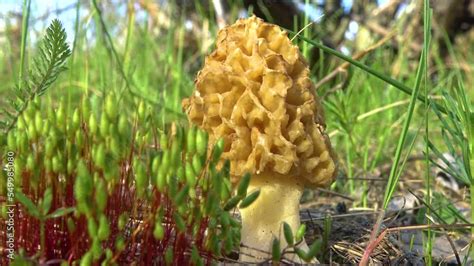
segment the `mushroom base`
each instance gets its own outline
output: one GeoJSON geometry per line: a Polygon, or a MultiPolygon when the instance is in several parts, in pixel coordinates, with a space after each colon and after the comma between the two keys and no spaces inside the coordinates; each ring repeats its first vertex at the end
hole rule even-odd
{"type": "MultiPolygon", "coordinates": [[[[242,223],[241,237],[242,243],[240,258],[240,262],[261,262],[272,258],[272,244],[274,238],[279,238],[281,250],[288,246],[283,232],[283,222],[288,223],[295,234],[300,225],[299,203],[304,188],[302,184],[286,176],[282,176],[274,174],[259,174],[252,177],[250,184],[248,188],[248,193],[260,189],[260,194],[256,201],[246,208],[239,210],[241,215],[242,223]]],[[[284,254],[283,258],[296,263],[306,263],[293,253],[291,254],[284,254]]],[[[304,239],[297,247],[306,251],[308,247],[304,239]]],[[[314,259],[313,263],[318,262],[314,259]]]]}

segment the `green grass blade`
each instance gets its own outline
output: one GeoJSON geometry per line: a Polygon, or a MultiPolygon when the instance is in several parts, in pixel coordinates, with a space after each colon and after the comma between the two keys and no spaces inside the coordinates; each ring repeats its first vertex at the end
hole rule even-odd
{"type": "MultiPolygon", "coordinates": [[[[429,47],[431,36],[431,11],[428,0],[424,0],[424,8],[423,12],[424,24],[424,49],[427,53],[423,53],[423,58],[421,59],[425,62],[423,71],[424,73],[424,84],[425,90],[424,95],[427,103],[429,101],[428,94],[429,96],[428,75],[428,61],[429,47]]],[[[428,143],[429,142],[425,141],[425,171],[425,181],[426,193],[425,197],[427,204],[431,204],[431,185],[430,162],[430,151],[428,143]]],[[[427,264],[432,266],[432,256],[433,234],[431,228],[428,228],[426,242],[424,246],[427,259],[427,264]]],[[[428,141],[429,135],[429,116],[430,104],[425,105],[425,113],[424,117],[425,129],[425,137],[428,141]]],[[[431,215],[431,209],[426,210],[428,215],[431,215]]],[[[432,224],[429,218],[428,220],[428,224],[432,224]]]]}
{"type": "MultiPolygon", "coordinates": [[[[364,64],[347,56],[340,52],[329,47],[300,35],[297,36],[297,37],[328,53],[340,58],[346,61],[370,74],[382,80],[398,89],[403,92],[409,95],[414,95],[416,88],[413,90],[409,87],[399,81],[392,78],[375,70],[364,64]]],[[[438,105],[429,99],[426,99],[424,95],[419,95],[419,91],[416,94],[416,99],[417,99],[425,104],[438,105]]],[[[445,113],[445,109],[439,105],[438,108],[441,112],[445,113]]],[[[288,29],[284,29],[295,36],[296,33],[288,29]]]]}
{"type": "Polygon", "coordinates": [[[410,102],[407,112],[407,117],[404,124],[401,135],[400,135],[397,146],[394,159],[390,173],[387,188],[386,187],[383,203],[383,209],[387,208],[389,202],[393,195],[396,186],[398,181],[397,173],[399,170],[399,166],[401,155],[407,136],[408,131],[413,115],[414,109],[416,104],[416,100],[419,96],[419,92],[422,79],[423,76],[422,71],[426,62],[423,60],[425,51],[423,49],[419,65],[417,72],[413,94],[412,92],[410,102]]]}
{"type": "Polygon", "coordinates": [[[29,23],[30,8],[31,4],[31,0],[24,0],[23,5],[23,10],[24,12],[22,22],[21,42],[20,59],[19,77],[18,82],[18,87],[21,88],[23,78],[23,74],[25,66],[25,52],[27,40],[29,23]]]}

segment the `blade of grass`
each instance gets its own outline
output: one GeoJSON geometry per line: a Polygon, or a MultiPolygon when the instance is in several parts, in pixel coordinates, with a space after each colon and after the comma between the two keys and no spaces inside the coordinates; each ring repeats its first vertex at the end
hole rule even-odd
{"type": "Polygon", "coordinates": [[[23,77],[23,73],[25,66],[25,52],[27,40],[29,23],[30,8],[31,4],[31,0],[24,0],[23,4],[23,8],[24,12],[22,20],[21,44],[20,53],[20,64],[18,82],[18,86],[21,90],[23,77]]]}
{"type": "Polygon", "coordinates": [[[127,25],[127,29],[124,54],[124,65],[126,73],[130,73],[130,68],[131,55],[130,57],[131,49],[131,38],[134,31],[135,19],[135,10],[132,1],[127,2],[127,18],[128,16],[127,25]]]}
{"type": "MultiPolygon", "coordinates": [[[[345,55],[338,51],[312,40],[298,34],[298,38],[315,46],[321,50],[328,53],[340,58],[346,61],[370,74],[382,80],[398,89],[403,92],[409,95],[414,95],[416,88],[412,90],[412,89],[401,82],[390,77],[375,70],[364,64],[345,55]]],[[[445,109],[441,106],[429,99],[430,103],[425,100],[427,100],[424,96],[417,93],[416,98],[417,99],[425,104],[438,105],[437,107],[441,112],[446,113],[445,109]]],[[[287,31],[292,34],[296,34],[294,31],[284,28],[287,31]]]]}
{"type": "Polygon", "coordinates": [[[261,11],[264,15],[267,21],[271,23],[274,23],[274,19],[270,11],[267,7],[262,0],[257,0],[257,4],[261,11]]]}
{"type": "Polygon", "coordinates": [[[102,14],[102,12],[98,5],[96,0],[92,0],[93,5],[94,9],[97,14],[101,28],[105,35],[105,39],[106,45],[109,49],[107,49],[110,57],[117,63],[117,67],[121,76],[125,82],[126,87],[131,94],[136,97],[157,106],[162,107],[169,112],[174,114],[181,118],[186,116],[182,112],[178,112],[163,105],[159,102],[148,97],[141,95],[133,90],[132,87],[135,87],[132,80],[128,78],[125,72],[122,60],[119,56],[116,50],[111,36],[105,24],[102,14]]]}
{"type": "MultiPolygon", "coordinates": [[[[423,12],[424,24],[424,49],[427,53],[423,53],[423,61],[425,62],[423,71],[424,73],[424,79],[423,81],[425,89],[425,102],[429,103],[428,74],[428,60],[429,48],[431,36],[431,10],[428,0],[424,0],[424,8],[423,12]]],[[[426,194],[425,196],[427,205],[431,205],[431,186],[430,163],[430,151],[429,146],[427,141],[425,141],[425,178],[426,194]]],[[[426,243],[424,246],[427,262],[426,260],[427,265],[432,265],[433,261],[432,260],[433,235],[431,227],[428,227],[426,238],[426,243]]],[[[425,137],[428,141],[429,135],[429,121],[428,116],[430,108],[430,104],[425,105],[425,115],[424,119],[425,127],[425,137]]],[[[431,208],[428,208],[427,213],[429,215],[431,215],[431,208]]],[[[431,225],[431,221],[432,220],[428,219],[428,225],[431,225]]],[[[459,260],[458,256],[455,257],[459,260]]]]}
{"type": "Polygon", "coordinates": [[[423,49],[416,75],[414,90],[411,96],[410,103],[407,112],[407,117],[404,124],[401,135],[400,135],[397,146],[394,159],[388,180],[388,184],[385,193],[383,203],[383,208],[386,209],[391,198],[392,198],[398,179],[396,174],[398,171],[401,155],[408,131],[413,115],[414,110],[419,93],[422,77],[423,76],[422,71],[426,62],[424,60],[424,53],[427,51],[423,49]]]}
{"type": "MultiPolygon", "coordinates": [[[[309,0],[305,0],[304,9],[304,20],[303,25],[308,25],[309,23],[309,14],[308,16],[309,11],[309,7],[310,3],[309,0]]],[[[302,52],[305,58],[308,58],[309,54],[308,43],[304,42],[306,43],[303,43],[302,52]]],[[[303,35],[305,38],[309,38],[310,33],[308,30],[304,30],[303,35]]]]}

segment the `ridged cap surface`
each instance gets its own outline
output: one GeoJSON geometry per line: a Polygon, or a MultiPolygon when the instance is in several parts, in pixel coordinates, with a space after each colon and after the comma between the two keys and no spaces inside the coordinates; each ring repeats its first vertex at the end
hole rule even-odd
{"type": "Polygon", "coordinates": [[[303,181],[306,186],[317,187],[328,186],[333,180],[337,169],[330,142],[325,131],[324,116],[322,108],[309,76],[309,69],[297,46],[293,45],[285,32],[275,25],[267,23],[254,16],[247,19],[240,19],[234,24],[219,31],[215,51],[207,57],[203,68],[198,74],[195,81],[196,88],[190,98],[183,100],[183,106],[190,121],[207,131],[210,136],[210,144],[223,137],[225,141],[225,150],[221,158],[231,160],[231,173],[234,182],[247,171],[253,174],[272,173],[303,181]]]}

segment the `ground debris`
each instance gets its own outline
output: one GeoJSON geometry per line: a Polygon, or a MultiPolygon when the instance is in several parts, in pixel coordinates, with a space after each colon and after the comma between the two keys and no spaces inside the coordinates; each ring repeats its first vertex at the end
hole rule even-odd
{"type": "MultiPolygon", "coordinates": [[[[301,221],[307,225],[306,241],[309,245],[323,236],[325,224],[329,216],[331,227],[327,246],[323,247],[326,253],[322,262],[332,264],[358,264],[362,258],[370,238],[374,223],[377,219],[378,212],[372,211],[350,211],[346,213],[338,214],[335,207],[332,211],[327,205],[316,209],[302,209],[301,214],[301,221]]],[[[386,234],[370,254],[370,265],[424,265],[423,229],[411,230],[404,230],[407,221],[414,221],[414,214],[410,212],[396,213],[387,213],[379,231],[387,230],[386,234]]],[[[447,239],[446,234],[438,230],[433,230],[436,232],[433,241],[432,256],[433,262],[456,266],[455,254],[447,239]]],[[[462,261],[466,256],[469,242],[468,234],[449,234],[455,248],[462,261]]]]}
{"type": "MultiPolygon", "coordinates": [[[[329,235],[328,244],[326,248],[328,263],[357,264],[363,256],[365,248],[369,240],[377,213],[363,212],[354,212],[352,213],[338,214],[331,216],[331,230],[329,235]]],[[[374,250],[371,254],[371,263],[388,265],[404,254],[388,237],[385,237],[374,250]]],[[[308,230],[306,236],[306,242],[311,243],[320,237],[323,232],[325,221],[326,219],[315,215],[320,211],[314,212],[307,210],[305,215],[303,215],[302,220],[307,226],[308,230]],[[315,216],[312,219],[308,215],[315,216]]]]}

